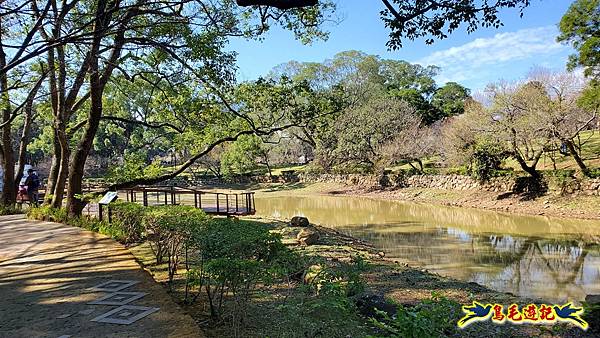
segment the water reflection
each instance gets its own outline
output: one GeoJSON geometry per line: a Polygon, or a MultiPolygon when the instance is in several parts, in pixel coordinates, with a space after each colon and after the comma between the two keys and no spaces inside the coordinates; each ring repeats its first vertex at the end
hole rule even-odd
{"type": "Polygon", "coordinates": [[[600,221],[562,219],[528,216],[517,216],[485,211],[360,198],[329,196],[283,196],[269,197],[263,196],[256,199],[258,214],[279,218],[289,218],[295,215],[304,215],[313,222],[333,227],[369,241],[386,252],[389,257],[397,257],[441,274],[486,285],[497,290],[554,301],[569,299],[583,300],[586,294],[600,294],[600,248],[589,239],[600,236],[600,221]]]}

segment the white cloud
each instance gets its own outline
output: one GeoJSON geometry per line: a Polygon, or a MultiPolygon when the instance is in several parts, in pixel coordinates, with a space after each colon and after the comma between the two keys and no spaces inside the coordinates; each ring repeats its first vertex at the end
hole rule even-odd
{"type": "MultiPolygon", "coordinates": [[[[467,81],[471,82],[484,79],[492,81],[503,77],[504,69],[510,67],[511,63],[527,61],[531,60],[531,66],[545,62],[550,57],[568,50],[570,48],[554,41],[558,33],[556,26],[546,26],[534,28],[524,29],[513,32],[499,33],[489,38],[479,38],[465,44],[447,49],[437,51],[415,62],[424,65],[436,65],[443,69],[437,80],[441,82],[452,81],[460,82],[467,81]],[[495,75],[495,79],[487,79],[487,77],[495,75]]],[[[550,62],[555,63],[556,59],[550,62]]]]}

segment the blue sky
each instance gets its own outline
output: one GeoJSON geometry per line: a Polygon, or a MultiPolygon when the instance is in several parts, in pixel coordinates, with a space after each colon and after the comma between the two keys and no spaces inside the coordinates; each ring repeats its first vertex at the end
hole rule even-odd
{"type": "Polygon", "coordinates": [[[238,81],[251,80],[268,73],[273,67],[291,60],[320,62],[331,57],[340,51],[351,50],[358,50],[390,59],[404,60],[425,65],[437,65],[443,69],[437,79],[439,83],[455,81],[475,90],[484,88],[487,83],[502,79],[511,80],[522,78],[534,65],[563,70],[568,55],[573,52],[571,48],[554,42],[558,33],[557,24],[572,2],[571,0],[534,0],[532,6],[526,9],[523,18],[519,18],[517,10],[505,10],[500,14],[505,26],[499,29],[481,29],[469,35],[463,30],[457,30],[448,38],[427,46],[423,40],[405,41],[403,49],[395,51],[388,51],[386,45],[389,33],[378,15],[383,6],[379,0],[338,0],[338,15],[342,21],[337,24],[330,24],[324,27],[330,34],[328,41],[317,41],[310,45],[303,45],[293,37],[292,33],[279,28],[274,29],[266,35],[263,41],[235,39],[230,42],[229,49],[234,50],[238,53],[238,81]]]}

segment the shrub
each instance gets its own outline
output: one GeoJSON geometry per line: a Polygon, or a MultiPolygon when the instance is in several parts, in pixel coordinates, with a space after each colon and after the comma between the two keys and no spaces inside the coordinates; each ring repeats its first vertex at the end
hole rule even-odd
{"type": "Polygon", "coordinates": [[[281,242],[279,236],[273,234],[262,224],[254,222],[229,219],[213,219],[208,225],[195,234],[192,242],[193,248],[197,255],[188,274],[188,282],[190,287],[196,287],[197,293],[194,299],[204,290],[208,298],[212,317],[220,317],[225,295],[230,293],[234,310],[233,315],[237,320],[233,323],[237,323],[243,318],[247,303],[257,284],[261,282],[267,283],[283,272],[282,263],[287,259],[279,259],[288,251],[281,242]]]}
{"type": "Polygon", "coordinates": [[[591,169],[588,169],[588,177],[593,178],[600,178],[600,168],[595,168],[591,169]]]}
{"type": "Polygon", "coordinates": [[[53,222],[63,223],[103,234],[109,236],[114,239],[122,242],[126,236],[121,228],[110,224],[106,221],[102,221],[94,217],[84,215],[73,218],[69,218],[66,209],[62,208],[53,208],[47,205],[45,205],[38,207],[33,207],[28,210],[27,214],[29,218],[34,219],[53,222]]]}
{"type": "Polygon", "coordinates": [[[383,318],[381,321],[375,318],[371,318],[371,322],[377,327],[386,333],[386,337],[420,338],[421,337],[442,337],[453,336],[456,332],[456,322],[451,319],[459,316],[460,310],[460,304],[440,296],[433,292],[431,299],[425,300],[413,307],[406,307],[399,305],[395,318],[391,318],[386,312],[378,311],[378,314],[383,318]]]}
{"type": "Polygon", "coordinates": [[[33,219],[54,222],[63,223],[67,223],[67,213],[66,209],[62,208],[53,208],[48,205],[42,205],[42,206],[30,208],[27,213],[28,217],[33,219]]]}
{"type": "Polygon", "coordinates": [[[580,182],[575,177],[575,170],[569,170],[564,169],[560,170],[553,170],[548,173],[544,173],[545,177],[549,178],[551,182],[559,192],[561,196],[562,195],[566,195],[578,190],[580,186],[580,182]]]}
{"type": "Polygon", "coordinates": [[[169,285],[173,280],[174,276],[178,268],[180,255],[184,246],[194,233],[200,231],[207,223],[209,218],[202,210],[187,206],[160,206],[148,208],[143,219],[143,223],[147,233],[147,237],[151,245],[150,245],[156,257],[157,264],[162,264],[166,255],[168,265],[169,285]]]}
{"type": "Polygon", "coordinates": [[[7,215],[12,215],[22,213],[22,212],[13,205],[11,206],[0,205],[0,216],[7,215]]]}
{"type": "Polygon", "coordinates": [[[123,234],[122,242],[129,243],[139,241],[143,238],[144,232],[143,220],[146,209],[144,206],[134,203],[117,201],[109,204],[111,215],[111,225],[115,228],[120,229],[123,234]]]}
{"type": "Polygon", "coordinates": [[[317,294],[347,298],[357,295],[364,291],[365,285],[362,279],[362,274],[365,270],[367,265],[363,258],[359,256],[353,256],[350,262],[339,262],[335,265],[317,269],[313,276],[309,276],[309,281],[305,276],[305,281],[314,288],[317,294]]]}
{"type": "Polygon", "coordinates": [[[500,145],[484,142],[475,145],[472,155],[470,173],[472,177],[480,181],[487,181],[492,177],[495,170],[499,170],[502,160],[506,158],[506,153],[500,145]]]}

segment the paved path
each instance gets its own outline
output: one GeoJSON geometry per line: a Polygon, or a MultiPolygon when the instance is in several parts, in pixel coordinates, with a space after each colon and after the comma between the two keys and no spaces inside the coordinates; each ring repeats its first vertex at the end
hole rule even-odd
{"type": "Polygon", "coordinates": [[[128,250],[108,237],[73,227],[56,223],[29,221],[21,215],[0,216],[0,337],[45,337],[54,338],[63,336],[80,337],[204,337],[191,317],[185,314],[171,299],[163,287],[156,283],[136,262],[128,250]],[[122,291],[131,292],[148,292],[146,296],[127,305],[159,307],[159,311],[128,325],[97,323],[90,320],[117,307],[104,305],[88,305],[87,303],[107,294],[90,290],[94,286],[111,279],[126,280],[136,280],[141,282],[122,291]]]}

